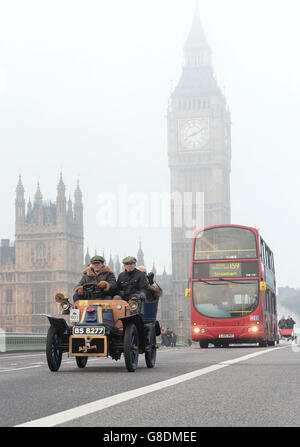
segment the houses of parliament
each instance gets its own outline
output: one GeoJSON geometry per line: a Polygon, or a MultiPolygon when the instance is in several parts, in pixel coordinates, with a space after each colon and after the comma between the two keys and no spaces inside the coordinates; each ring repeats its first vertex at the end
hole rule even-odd
{"type": "MultiPolygon", "coordinates": [[[[26,205],[24,188],[20,177],[16,188],[15,211],[15,241],[11,242],[7,239],[1,239],[0,252],[0,328],[6,332],[27,333],[45,333],[49,327],[48,320],[41,314],[59,314],[59,307],[54,299],[56,293],[61,292],[72,298],[74,287],[81,277],[83,269],[89,264],[90,258],[88,249],[84,257],[83,205],[82,200],[82,193],[78,183],[74,195],[74,202],[70,199],[66,200],[65,185],[61,174],[57,187],[57,196],[55,202],[44,200],[39,183],[32,204],[29,198],[26,205]]],[[[160,312],[168,318],[167,304],[170,293],[169,289],[170,277],[164,269],[163,274],[158,276],[158,280],[165,290],[165,299],[160,312]]],[[[121,270],[121,264],[119,258],[112,259],[111,254],[107,262],[117,277],[121,270]]],[[[140,241],[137,257],[137,265],[145,265],[144,256],[140,241]]],[[[154,264],[151,269],[156,273],[154,264]]]]}
{"type": "MultiPolygon", "coordinates": [[[[56,203],[44,201],[38,184],[33,203],[26,203],[21,177],[16,189],[15,212],[15,240],[12,244],[8,239],[1,239],[0,256],[0,328],[13,332],[44,332],[49,325],[42,313],[56,314],[58,310],[54,297],[58,290],[71,297],[73,288],[89,260],[89,253],[84,257],[84,239],[82,194],[78,184],[74,194],[74,201],[66,200],[64,183],[61,175],[57,187],[56,203]]],[[[180,193],[191,192],[193,197],[192,212],[196,210],[195,194],[200,191],[204,196],[203,226],[230,223],[231,122],[230,113],[224,96],[215,79],[212,64],[212,53],[201,24],[199,11],[196,5],[192,26],[184,46],[182,75],[170,98],[167,114],[168,158],[170,173],[170,193],[180,193]]],[[[165,327],[172,327],[178,335],[188,337],[190,329],[190,302],[184,295],[190,272],[191,240],[185,227],[178,228],[175,224],[177,209],[171,201],[171,240],[172,274],[156,274],[157,281],[165,292],[161,299],[158,318],[165,327]]],[[[117,276],[122,266],[118,258],[113,260],[110,256],[108,263],[117,276]]],[[[137,255],[138,265],[145,265],[141,242],[137,255]]]]}
{"type": "Polygon", "coordinates": [[[0,327],[8,332],[44,332],[45,326],[45,318],[40,315],[46,313],[57,313],[57,306],[54,300],[55,295],[59,290],[66,294],[70,294],[82,271],[83,263],[83,215],[82,194],[78,183],[74,195],[74,203],[69,199],[67,203],[65,192],[65,186],[61,174],[57,187],[56,203],[44,200],[38,183],[33,203],[29,199],[26,205],[24,188],[20,176],[16,190],[15,209],[15,240],[12,244],[8,239],[1,239],[0,256],[0,302],[1,306],[0,319],[0,327]]]}

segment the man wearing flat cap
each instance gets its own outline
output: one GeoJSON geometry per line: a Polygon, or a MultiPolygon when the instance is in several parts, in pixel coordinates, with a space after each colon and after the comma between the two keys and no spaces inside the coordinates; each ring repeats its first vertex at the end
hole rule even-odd
{"type": "Polygon", "coordinates": [[[118,277],[117,283],[118,293],[124,300],[129,301],[133,296],[139,298],[146,298],[147,284],[146,277],[144,273],[136,269],[136,265],[137,259],[131,256],[128,256],[122,260],[124,265],[125,271],[120,273],[118,277]]]}
{"type": "Polygon", "coordinates": [[[90,263],[87,268],[83,271],[83,275],[81,279],[77,285],[74,290],[74,294],[73,298],[74,302],[80,299],[80,297],[83,297],[84,291],[83,286],[86,284],[95,284],[99,291],[98,295],[100,299],[112,299],[112,297],[116,291],[116,279],[114,274],[110,268],[105,263],[105,259],[101,256],[95,256],[90,259],[90,263]]]}

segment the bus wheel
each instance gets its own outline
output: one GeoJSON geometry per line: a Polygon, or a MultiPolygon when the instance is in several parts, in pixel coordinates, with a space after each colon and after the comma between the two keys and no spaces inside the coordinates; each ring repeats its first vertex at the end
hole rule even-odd
{"type": "Polygon", "coordinates": [[[199,342],[200,346],[200,348],[204,349],[208,348],[208,341],[204,340],[199,342]]]}
{"type": "Polygon", "coordinates": [[[267,341],[268,346],[274,346],[275,345],[275,341],[267,341]]]}
{"type": "Polygon", "coordinates": [[[262,339],[259,341],[259,346],[262,347],[266,347],[267,345],[267,344],[266,340],[262,339]]]}

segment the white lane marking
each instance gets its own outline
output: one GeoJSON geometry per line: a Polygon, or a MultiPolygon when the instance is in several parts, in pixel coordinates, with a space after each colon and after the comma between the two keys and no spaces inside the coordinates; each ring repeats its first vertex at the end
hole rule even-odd
{"type": "MultiPolygon", "coordinates": [[[[230,360],[226,360],[222,362],[219,364],[230,365],[237,363],[241,361],[247,360],[252,357],[253,357],[253,354],[249,354],[238,358],[230,360]]],[[[255,353],[255,356],[258,356],[263,354],[266,352],[274,351],[274,348],[269,348],[271,349],[260,351],[255,353]]],[[[285,346],[276,348],[277,349],[284,349],[287,347],[285,346]]]]}
{"type": "Polygon", "coordinates": [[[71,420],[91,414],[138,397],[175,385],[218,370],[229,366],[233,363],[240,362],[269,352],[273,352],[279,348],[272,348],[246,355],[233,360],[226,361],[188,373],[147,386],[105,398],[67,410],[45,417],[27,422],[16,426],[17,427],[51,427],[62,424],[71,420]]]}
{"type": "Polygon", "coordinates": [[[5,359],[23,358],[31,357],[42,356],[40,355],[44,356],[46,355],[44,351],[43,353],[37,354],[14,355],[13,354],[11,355],[4,356],[0,355],[0,360],[5,359]]]}
{"type": "Polygon", "coordinates": [[[33,365],[35,366],[31,366],[16,368],[4,369],[0,369],[0,373],[4,372],[8,372],[22,370],[36,368],[40,367],[42,365],[33,365]]]}

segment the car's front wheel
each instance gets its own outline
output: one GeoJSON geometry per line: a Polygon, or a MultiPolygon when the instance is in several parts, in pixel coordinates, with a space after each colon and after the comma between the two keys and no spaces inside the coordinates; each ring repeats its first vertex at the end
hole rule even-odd
{"type": "Polygon", "coordinates": [[[46,343],[46,354],[48,366],[51,371],[58,371],[60,367],[62,358],[62,350],[58,348],[59,342],[59,335],[57,331],[56,330],[55,326],[50,326],[49,330],[48,331],[46,343]]]}

